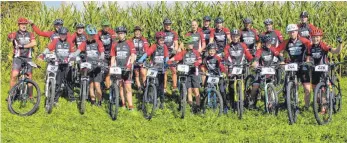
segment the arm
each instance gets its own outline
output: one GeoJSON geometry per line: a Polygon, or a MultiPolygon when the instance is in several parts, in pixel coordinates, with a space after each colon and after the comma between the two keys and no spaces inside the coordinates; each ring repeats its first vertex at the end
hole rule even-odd
{"type": "Polygon", "coordinates": [[[169,60],[169,51],[166,45],[164,45],[164,54],[165,62],[169,60]]]}
{"type": "Polygon", "coordinates": [[[30,43],[23,46],[25,48],[33,48],[35,45],[36,47],[36,43],[37,44],[34,36],[31,32],[30,35],[30,43]]]}
{"type": "Polygon", "coordinates": [[[280,31],[276,30],[275,31],[275,32],[278,38],[280,44],[281,42],[282,44],[283,40],[284,40],[282,35],[280,31]]]}
{"type": "Polygon", "coordinates": [[[199,52],[198,51],[194,51],[195,54],[197,58],[196,60],[197,60],[194,64],[194,66],[198,67],[202,62],[202,59],[199,52]]]}
{"type": "Polygon", "coordinates": [[[74,45],[72,41],[73,40],[68,40],[69,46],[70,46],[69,49],[70,54],[71,53],[75,51],[74,45]]]}
{"type": "MultiPolygon", "coordinates": [[[[228,60],[230,54],[229,51],[230,45],[227,44],[224,49],[224,57],[225,61],[229,61],[228,60]]],[[[231,62],[231,61],[230,60],[230,62],[231,62]]]]}
{"type": "Polygon", "coordinates": [[[130,63],[133,64],[136,59],[136,50],[134,45],[132,41],[128,40],[127,42],[130,48],[131,58],[130,59],[130,63]]]}
{"type": "Polygon", "coordinates": [[[203,52],[201,51],[205,50],[206,46],[206,43],[204,38],[204,34],[202,32],[198,32],[200,33],[201,47],[199,50],[199,52],[203,52]]]}
{"type": "Polygon", "coordinates": [[[227,43],[231,43],[232,40],[231,39],[230,30],[228,28],[224,28],[224,32],[226,33],[227,41],[227,43]]]}
{"type": "Polygon", "coordinates": [[[258,31],[255,29],[253,29],[254,35],[255,33],[256,45],[256,49],[260,49],[261,47],[261,41],[259,37],[258,31]]]}
{"type": "Polygon", "coordinates": [[[16,33],[14,32],[10,33],[8,35],[8,41],[12,42],[15,38],[16,37],[16,33]]]}
{"type": "Polygon", "coordinates": [[[213,28],[210,32],[210,39],[209,43],[213,43],[214,41],[215,28],[214,30],[213,28]]]}
{"type": "Polygon", "coordinates": [[[176,32],[172,32],[174,33],[174,39],[173,37],[174,43],[174,50],[176,51],[180,51],[178,43],[178,34],[176,32]]]}
{"type": "Polygon", "coordinates": [[[50,51],[54,51],[56,47],[56,42],[57,44],[58,39],[54,39],[50,44],[49,42],[48,48],[50,51]]]}
{"type": "Polygon", "coordinates": [[[111,48],[110,54],[111,58],[111,64],[109,65],[114,66],[115,65],[116,57],[115,59],[116,54],[116,50],[115,46],[116,48],[116,43],[112,43],[111,48]]]}
{"type": "Polygon", "coordinates": [[[32,24],[33,31],[40,36],[46,37],[50,37],[54,32],[50,31],[41,31],[36,25],[32,24]]]}
{"type": "Polygon", "coordinates": [[[185,49],[184,51],[182,51],[178,53],[173,57],[168,61],[181,61],[182,60],[185,53],[186,53],[185,49]]]}
{"type": "Polygon", "coordinates": [[[117,36],[116,32],[115,31],[111,29],[109,32],[110,36],[111,34],[111,39],[115,41],[115,40],[117,36]]]}
{"type": "Polygon", "coordinates": [[[224,66],[221,61],[221,60],[222,59],[217,56],[214,57],[217,58],[219,69],[220,67],[221,72],[224,72],[222,73],[226,72],[226,68],[224,66]]]}
{"type": "Polygon", "coordinates": [[[288,42],[288,40],[283,41],[285,42],[280,43],[278,47],[276,47],[276,53],[280,53],[281,52],[285,49],[288,42]]]}
{"type": "Polygon", "coordinates": [[[244,50],[245,54],[246,57],[248,61],[251,61],[253,58],[252,54],[250,53],[247,47],[243,42],[242,45],[242,46],[244,50]]]}
{"type": "Polygon", "coordinates": [[[144,45],[144,51],[147,51],[149,47],[149,44],[146,38],[142,37],[142,38],[144,45]]]}

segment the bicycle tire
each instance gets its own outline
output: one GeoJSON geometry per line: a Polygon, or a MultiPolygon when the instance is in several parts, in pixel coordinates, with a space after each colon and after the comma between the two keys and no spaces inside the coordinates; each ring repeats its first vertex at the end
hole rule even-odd
{"type": "Polygon", "coordinates": [[[112,120],[117,120],[119,111],[119,97],[120,99],[119,93],[119,89],[118,85],[114,84],[113,83],[113,87],[110,93],[111,99],[110,97],[109,108],[109,112],[112,120]]]}
{"type": "Polygon", "coordinates": [[[157,106],[157,100],[158,102],[157,95],[157,90],[155,85],[153,84],[149,84],[146,88],[143,99],[142,108],[143,113],[145,118],[149,120],[154,116],[157,106]],[[148,112],[147,105],[150,106],[148,105],[152,104],[152,109],[149,114],[148,112]]]}
{"type": "Polygon", "coordinates": [[[242,86],[243,86],[241,81],[239,79],[236,84],[236,89],[234,90],[237,90],[233,93],[237,93],[237,114],[239,119],[242,119],[244,109],[244,105],[242,104],[244,104],[243,95],[244,91],[242,90],[242,86]]]}
{"type": "Polygon", "coordinates": [[[209,92],[211,93],[215,93],[217,97],[217,102],[219,102],[219,106],[220,106],[218,110],[218,115],[216,116],[221,116],[223,112],[223,99],[219,91],[215,89],[207,89],[205,90],[205,94],[202,101],[203,101],[201,105],[203,115],[204,114],[206,113],[206,105],[208,105],[208,95],[207,97],[208,90],[210,90],[209,92]]]}
{"type": "Polygon", "coordinates": [[[187,101],[187,89],[185,84],[183,83],[181,83],[180,92],[180,102],[181,118],[183,119],[185,117],[185,113],[187,101]]]}
{"type": "Polygon", "coordinates": [[[342,102],[342,95],[340,83],[338,78],[335,76],[333,79],[334,84],[333,85],[332,91],[334,95],[333,102],[333,107],[334,113],[337,113],[341,111],[342,105],[341,106],[342,102]]]}
{"type": "Polygon", "coordinates": [[[267,89],[264,90],[268,90],[264,93],[268,93],[264,95],[266,96],[264,99],[265,107],[266,109],[264,110],[268,112],[266,113],[270,113],[274,115],[277,115],[278,111],[278,99],[277,92],[276,92],[274,84],[271,83],[267,84],[267,89]],[[273,105],[272,106],[270,109],[269,104],[273,105]],[[270,95],[272,96],[269,96],[270,95]]]}
{"type": "Polygon", "coordinates": [[[48,82],[48,90],[47,88],[48,92],[47,90],[48,97],[46,97],[45,102],[45,107],[46,111],[48,114],[52,113],[53,106],[55,95],[55,83],[53,79],[50,79],[48,82]]]}
{"type": "Polygon", "coordinates": [[[319,82],[315,88],[313,103],[313,107],[315,118],[318,124],[321,125],[327,124],[327,123],[331,121],[332,117],[333,106],[332,102],[332,98],[334,95],[329,93],[331,93],[329,89],[324,82],[319,82]],[[324,106],[322,102],[322,98],[324,95],[322,95],[322,90],[323,90],[325,89],[325,98],[329,100],[325,101],[328,103],[328,118],[322,117],[321,119],[319,109],[323,107],[321,106],[324,106]],[[321,103],[318,103],[319,102],[321,103]]]}
{"type": "MultiPolygon", "coordinates": [[[[252,100],[251,92],[253,87],[253,83],[255,79],[256,78],[252,75],[250,75],[246,77],[245,82],[245,89],[244,94],[245,92],[245,98],[247,99],[243,100],[246,102],[243,102],[247,105],[246,106],[250,105],[250,103],[253,99],[252,100]]],[[[257,101],[253,101],[255,105],[255,103],[257,101]]]]}
{"type": "Polygon", "coordinates": [[[10,93],[8,99],[8,108],[11,113],[14,114],[21,116],[29,116],[33,114],[38,110],[40,103],[41,94],[40,89],[37,83],[30,79],[26,79],[18,82],[11,88],[10,93]],[[35,105],[34,106],[31,110],[25,113],[18,113],[17,110],[16,112],[12,106],[12,101],[14,101],[14,99],[15,95],[11,95],[16,89],[17,91],[17,86],[22,85],[20,84],[24,83],[24,82],[32,84],[32,87],[36,89],[37,96],[35,105]]]}
{"type": "Polygon", "coordinates": [[[79,108],[80,114],[84,115],[83,114],[85,113],[86,107],[86,98],[88,95],[87,81],[83,81],[82,85],[81,83],[80,94],[80,98],[79,105],[80,103],[79,107],[81,108],[79,108]]]}
{"type": "Polygon", "coordinates": [[[286,99],[288,115],[289,124],[291,125],[295,123],[297,120],[298,109],[297,100],[298,102],[297,95],[297,89],[293,86],[295,85],[293,81],[290,81],[287,86],[286,93],[286,99]],[[292,100],[293,98],[293,102],[292,100]]]}

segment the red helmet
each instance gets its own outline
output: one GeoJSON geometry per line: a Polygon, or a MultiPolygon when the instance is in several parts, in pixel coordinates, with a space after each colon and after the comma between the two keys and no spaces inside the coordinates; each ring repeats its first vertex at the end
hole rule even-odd
{"type": "Polygon", "coordinates": [[[323,34],[322,30],[321,30],[317,28],[318,29],[313,29],[311,33],[311,36],[323,36],[323,34]]]}
{"type": "Polygon", "coordinates": [[[162,38],[164,38],[166,34],[163,32],[157,32],[155,36],[156,36],[157,39],[162,38]]]}
{"type": "Polygon", "coordinates": [[[28,20],[25,18],[22,17],[18,19],[18,24],[28,24],[28,20]]]}

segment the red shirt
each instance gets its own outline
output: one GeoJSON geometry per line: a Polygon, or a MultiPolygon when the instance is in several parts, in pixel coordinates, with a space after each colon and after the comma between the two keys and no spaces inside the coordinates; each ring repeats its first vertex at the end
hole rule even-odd
{"type": "MultiPolygon", "coordinates": [[[[46,37],[50,37],[49,38],[56,32],[52,31],[41,31],[37,26],[33,24],[32,27],[34,32],[40,36],[46,37]]],[[[71,37],[71,34],[68,33],[67,36],[70,37],[71,37]]]]}
{"type": "MultiPolygon", "coordinates": [[[[275,31],[275,35],[276,34],[278,39],[280,43],[283,42],[283,37],[280,31],[278,30],[273,30],[274,33],[275,31]]],[[[265,35],[271,33],[269,32],[273,32],[271,31],[265,31],[267,32],[263,32],[262,35],[265,35]]]]}
{"type": "MultiPolygon", "coordinates": [[[[240,43],[242,48],[243,48],[245,56],[249,62],[250,61],[254,58],[253,57],[251,53],[250,53],[246,44],[244,43],[240,43]]],[[[229,51],[230,47],[230,44],[227,44],[224,49],[224,54],[225,54],[224,56],[225,60],[229,60],[228,59],[230,55],[229,51]]]]}
{"type": "MultiPolygon", "coordinates": [[[[212,29],[210,33],[210,39],[214,39],[214,36],[216,31],[216,28],[212,29]]],[[[221,30],[224,32],[225,32],[226,35],[226,37],[227,35],[230,35],[230,30],[228,28],[224,27],[221,30]]],[[[227,38],[227,37],[226,38],[227,38]]]]}
{"type": "Polygon", "coordinates": [[[191,31],[185,34],[187,35],[184,36],[191,36],[193,34],[197,33],[199,35],[200,39],[199,44],[199,48],[201,48],[201,46],[205,43],[204,34],[201,30],[200,32],[198,28],[198,31],[194,33],[195,32],[191,31]]]}
{"type": "MultiPolygon", "coordinates": [[[[263,48],[261,48],[257,50],[255,56],[255,58],[259,58],[258,59],[261,57],[263,50],[263,48]]],[[[276,48],[274,47],[270,47],[270,51],[275,55],[273,56],[278,56],[279,54],[280,53],[276,52],[276,48]]]]}
{"type": "MultiPolygon", "coordinates": [[[[149,49],[146,51],[147,55],[147,56],[151,56],[156,50],[157,46],[157,44],[152,44],[154,45],[151,45],[149,49]]],[[[167,47],[164,43],[164,57],[166,57],[164,58],[169,57],[169,52],[167,47]]]]}
{"type": "MultiPolygon", "coordinates": [[[[218,67],[220,68],[221,72],[226,72],[226,68],[225,67],[222,63],[221,61],[222,61],[220,57],[219,56],[218,57],[216,53],[213,57],[213,59],[216,59],[218,63],[218,67]]],[[[208,56],[204,58],[204,61],[209,61],[207,60],[211,57],[208,56]]],[[[207,69],[206,64],[205,66],[206,62],[203,66],[204,67],[207,69]]]]}
{"type": "MultiPolygon", "coordinates": [[[[308,55],[310,51],[309,48],[310,48],[312,44],[311,43],[308,39],[301,37],[297,37],[297,40],[303,41],[301,42],[306,46],[308,53],[307,53],[308,55]]],[[[285,50],[288,44],[288,43],[292,40],[288,39],[286,40],[279,45],[276,49],[277,52],[281,52],[281,51],[285,50]]]]}
{"type": "MultiPolygon", "coordinates": [[[[102,42],[98,40],[95,40],[95,41],[98,45],[98,50],[100,53],[104,52],[104,48],[102,42]]],[[[80,46],[77,48],[81,51],[85,51],[86,50],[86,46],[88,41],[89,40],[82,42],[80,46]]]]}
{"type": "MultiPolygon", "coordinates": [[[[144,45],[143,46],[143,50],[146,51],[148,50],[149,46],[149,44],[146,38],[142,36],[140,38],[141,42],[142,41],[144,45]]],[[[131,40],[133,41],[135,38],[134,36],[131,40]]],[[[134,47],[135,47],[135,46],[134,45],[134,47]]]]}
{"type": "MultiPolygon", "coordinates": [[[[48,48],[50,51],[54,51],[56,49],[56,45],[58,41],[60,41],[59,37],[58,39],[54,39],[48,46],[48,48]]],[[[66,39],[66,42],[68,42],[70,47],[69,48],[70,53],[73,52],[74,52],[74,46],[73,42],[69,39],[66,39]]]]}
{"type": "MultiPolygon", "coordinates": [[[[199,66],[202,62],[202,60],[200,54],[197,50],[193,49],[192,50],[196,57],[196,63],[195,61],[194,66],[199,66]]],[[[187,53],[187,50],[183,50],[185,51],[182,51],[178,53],[173,57],[175,61],[179,61],[183,60],[184,55],[187,53]]]]}
{"type": "MultiPolygon", "coordinates": [[[[132,41],[130,40],[126,40],[126,42],[128,45],[130,49],[130,53],[132,54],[136,54],[136,50],[132,41]]],[[[111,48],[111,54],[110,52],[111,57],[116,56],[117,49],[116,51],[116,49],[118,42],[113,42],[111,48]]],[[[102,44],[101,41],[100,43],[102,44]]]]}

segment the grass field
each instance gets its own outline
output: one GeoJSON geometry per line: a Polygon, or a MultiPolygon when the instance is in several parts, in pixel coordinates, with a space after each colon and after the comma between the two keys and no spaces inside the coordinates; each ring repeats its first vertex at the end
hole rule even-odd
{"type": "MultiPolygon", "coordinates": [[[[179,118],[177,108],[177,104],[172,101],[167,103],[164,110],[158,110],[157,115],[150,121],[144,119],[141,111],[137,110],[131,112],[124,109],[120,111],[118,120],[112,121],[107,113],[106,107],[97,107],[88,105],[87,110],[85,115],[80,115],[78,111],[76,102],[69,102],[64,99],[60,100],[59,106],[53,109],[53,113],[49,115],[45,113],[43,106],[44,97],[42,95],[41,105],[39,111],[34,115],[27,117],[21,117],[11,114],[8,110],[5,100],[8,90],[8,84],[2,82],[1,107],[1,142],[8,142],[93,142],[347,142],[347,106],[346,99],[344,99],[342,112],[334,115],[332,121],[328,125],[320,126],[316,123],[311,107],[309,111],[302,112],[299,116],[298,121],[295,125],[288,125],[287,114],[286,110],[282,110],[277,117],[270,115],[265,115],[260,111],[248,111],[242,120],[237,119],[236,115],[230,112],[226,115],[219,117],[211,116],[194,115],[189,112],[184,120],[179,118]]],[[[347,84],[346,78],[344,78],[341,85],[347,84]]],[[[342,89],[344,94],[346,94],[346,85],[342,89]]],[[[41,81],[41,90],[44,89],[41,81]]]]}

